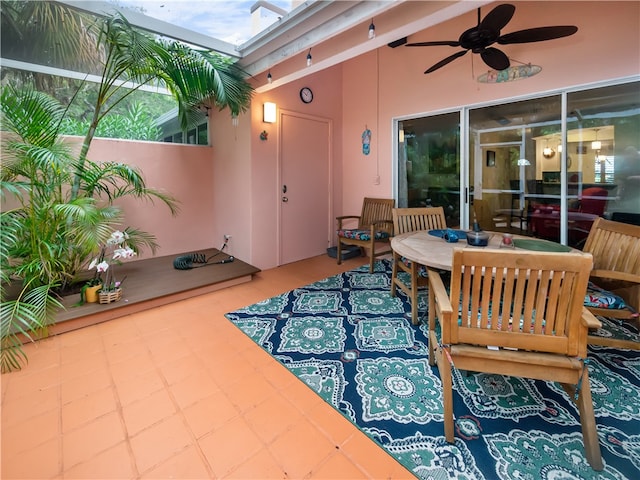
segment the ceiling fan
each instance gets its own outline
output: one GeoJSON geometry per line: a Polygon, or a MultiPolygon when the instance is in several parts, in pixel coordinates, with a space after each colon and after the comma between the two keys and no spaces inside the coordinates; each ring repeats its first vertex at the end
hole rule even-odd
{"type": "Polygon", "coordinates": [[[454,60],[466,54],[469,50],[475,53],[479,53],[482,59],[489,67],[499,71],[510,67],[510,61],[506,54],[491,45],[495,43],[502,45],[537,42],[555,39],[572,35],[579,29],[575,26],[547,26],[521,30],[501,35],[500,30],[505,27],[512,17],[515,11],[515,6],[510,4],[502,4],[497,6],[492,10],[481,20],[480,8],[478,8],[478,24],[462,33],[457,41],[438,41],[407,43],[406,47],[437,46],[444,46],[461,47],[465,49],[448,56],[428,69],[423,73],[428,74],[448,64],[454,60]]]}

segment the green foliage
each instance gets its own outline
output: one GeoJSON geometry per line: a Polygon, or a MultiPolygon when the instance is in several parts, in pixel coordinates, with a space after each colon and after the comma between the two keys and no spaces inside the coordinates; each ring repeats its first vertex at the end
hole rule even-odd
{"type": "Polygon", "coordinates": [[[27,357],[23,350],[21,336],[33,342],[35,335],[45,335],[50,320],[58,309],[63,307],[60,303],[50,292],[51,287],[47,285],[31,288],[27,285],[21,292],[18,298],[14,300],[2,301],[0,305],[0,325],[1,341],[0,369],[3,374],[21,368],[22,364],[27,362],[27,357]]]}
{"type": "MultiPolygon", "coordinates": [[[[12,201],[15,207],[0,212],[0,269],[2,273],[1,309],[2,313],[2,355],[0,362],[4,369],[16,368],[24,358],[18,334],[31,338],[34,333],[43,329],[55,318],[55,309],[60,306],[53,292],[56,287],[64,287],[76,280],[79,272],[86,268],[87,260],[109,236],[121,219],[121,210],[112,205],[113,200],[125,196],[163,201],[175,214],[178,206],[173,198],[146,186],[142,173],[129,165],[112,162],[98,163],[86,161],[80,175],[80,195],[72,199],[69,188],[77,173],[78,161],[58,134],[66,112],[59,103],[45,94],[31,90],[18,91],[9,86],[1,90],[0,103],[3,129],[10,134],[3,136],[0,178],[3,198],[12,201]],[[18,279],[22,280],[22,291],[18,299],[10,298],[5,287],[18,279]]],[[[133,236],[129,243],[137,248],[157,247],[153,235],[132,230],[133,236]]]]}
{"type": "MultiPolygon", "coordinates": [[[[120,14],[98,19],[88,38],[96,39],[95,51],[100,54],[101,81],[93,98],[92,111],[87,117],[85,138],[79,155],[75,156],[61,138],[64,129],[73,127],[68,110],[47,94],[24,87],[29,81],[19,82],[22,88],[4,87],[1,92],[0,110],[3,130],[0,178],[3,199],[10,198],[16,207],[0,212],[0,269],[2,280],[0,287],[0,310],[2,314],[1,365],[3,372],[18,368],[26,361],[19,335],[30,338],[54,320],[56,310],[61,307],[52,290],[72,283],[121,221],[121,210],[113,205],[114,200],[126,196],[165,203],[173,214],[177,213],[177,202],[169,195],[146,186],[142,172],[128,165],[114,162],[95,163],[86,157],[94,135],[113,133],[125,129],[142,129],[149,115],[142,106],[133,105],[125,114],[106,121],[108,115],[142,86],[148,84],[163,84],[174,94],[183,128],[189,127],[198,105],[211,104],[221,109],[229,108],[234,115],[248,108],[252,90],[243,73],[232,61],[212,52],[197,51],[178,43],[159,40],[134,29],[120,14]],[[7,287],[21,281],[20,295],[9,296],[7,287]],[[132,88],[122,87],[122,79],[139,86],[132,88]]],[[[155,237],[145,232],[129,229],[128,244],[135,249],[145,246],[156,249],[155,237]]],[[[55,3],[43,2],[50,9],[47,24],[51,29],[62,28],[55,3]]],[[[15,14],[10,26],[17,35],[29,30],[18,21],[28,22],[31,18],[15,14]]],[[[16,13],[24,13],[32,2],[15,2],[16,13]]],[[[72,49],[74,44],[65,40],[62,45],[72,49]]],[[[79,97],[74,91],[69,106],[79,97]]]]}
{"type": "MultiPolygon", "coordinates": [[[[155,118],[149,114],[145,107],[139,103],[134,103],[126,114],[122,115],[115,113],[105,116],[96,129],[96,136],[104,138],[115,138],[141,140],[155,141],[159,139],[162,132],[155,122],[155,118]]],[[[73,135],[83,135],[89,130],[89,121],[81,121],[74,118],[66,117],[63,122],[61,132],[62,134],[73,135]]]]}

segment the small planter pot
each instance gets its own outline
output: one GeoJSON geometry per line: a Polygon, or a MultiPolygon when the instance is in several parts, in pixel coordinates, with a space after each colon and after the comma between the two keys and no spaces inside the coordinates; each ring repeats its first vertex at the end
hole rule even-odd
{"type": "Polygon", "coordinates": [[[122,288],[117,288],[113,290],[104,291],[100,291],[98,294],[100,304],[106,304],[110,303],[115,302],[121,299],[122,295],[122,288]]]}
{"type": "Polygon", "coordinates": [[[85,302],[88,303],[97,303],[98,301],[98,292],[102,287],[102,285],[97,285],[95,286],[91,286],[86,288],[84,291],[85,302]]]}

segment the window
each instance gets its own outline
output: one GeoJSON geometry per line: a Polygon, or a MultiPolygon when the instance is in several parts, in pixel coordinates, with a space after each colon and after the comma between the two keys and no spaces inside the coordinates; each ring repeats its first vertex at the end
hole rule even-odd
{"type": "Polygon", "coordinates": [[[399,164],[398,169],[398,207],[434,206],[444,206],[447,222],[451,227],[460,223],[460,186],[459,113],[453,113],[400,121],[398,125],[400,141],[398,145],[399,164]]]}
{"type": "Polygon", "coordinates": [[[525,100],[476,108],[468,107],[451,113],[398,120],[397,179],[397,204],[401,206],[440,205],[444,207],[449,225],[467,228],[476,218],[484,229],[520,233],[581,247],[595,218],[599,216],[610,217],[617,212],[640,215],[640,110],[637,105],[640,82],[629,82],[602,87],[562,92],[525,100]],[[459,120],[468,116],[467,126],[459,120]],[[466,146],[460,144],[466,138],[466,146]]]}
{"type": "Polygon", "coordinates": [[[195,121],[195,125],[183,132],[180,125],[177,115],[177,108],[165,115],[159,120],[159,127],[162,132],[161,137],[165,142],[182,143],[197,145],[208,145],[208,116],[201,112],[198,113],[195,121]]]}

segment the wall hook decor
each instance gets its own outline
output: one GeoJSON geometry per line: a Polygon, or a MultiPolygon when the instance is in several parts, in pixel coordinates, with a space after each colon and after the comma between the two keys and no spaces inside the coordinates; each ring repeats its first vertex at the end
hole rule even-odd
{"type": "Polygon", "coordinates": [[[265,130],[263,130],[260,134],[260,140],[265,141],[268,139],[268,132],[265,130]]]}
{"type": "Polygon", "coordinates": [[[367,125],[365,125],[365,129],[362,134],[362,150],[364,155],[369,155],[370,151],[371,135],[371,131],[369,130],[367,125]]]}

